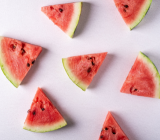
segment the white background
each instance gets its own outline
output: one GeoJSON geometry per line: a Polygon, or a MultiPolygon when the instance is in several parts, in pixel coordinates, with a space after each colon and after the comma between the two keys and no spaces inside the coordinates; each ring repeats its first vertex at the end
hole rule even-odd
{"type": "Polygon", "coordinates": [[[108,111],[111,111],[117,121],[130,140],[160,140],[160,100],[156,99],[141,97],[120,93],[120,89],[140,50],[148,55],[160,71],[160,13],[160,0],[153,0],[151,7],[149,11],[141,23],[134,29],[130,31],[119,14],[114,4],[113,0],[84,0],[82,12],[78,26],[73,39],[71,39],[66,35],[45,16],[41,11],[42,6],[73,2],[74,1],[68,0],[0,0],[0,35],[13,38],[34,44],[42,46],[43,50],[36,62],[27,75],[17,90],[6,78],[1,71],[0,74],[0,140],[70,140],[98,140],[102,126],[108,111]],[[41,87],[69,124],[65,127],[55,131],[44,133],[34,133],[23,129],[23,124],[27,115],[27,111],[30,107],[33,98],[36,92],[37,87],[41,87]],[[61,58],[77,55],[102,52],[109,52],[105,60],[86,92],[77,87],[68,77],[63,67],[61,58]]]}

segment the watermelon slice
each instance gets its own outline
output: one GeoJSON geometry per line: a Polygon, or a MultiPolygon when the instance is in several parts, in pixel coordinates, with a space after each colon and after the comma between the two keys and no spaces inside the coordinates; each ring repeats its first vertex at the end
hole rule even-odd
{"type": "Polygon", "coordinates": [[[160,78],[159,73],[157,69],[153,63],[146,55],[141,52],[140,52],[126,79],[121,89],[121,92],[135,95],[149,97],[155,98],[159,98],[160,92],[160,78]]]}
{"type": "Polygon", "coordinates": [[[92,54],[76,56],[65,58],[62,59],[63,65],[66,71],[66,72],[71,80],[79,87],[83,90],[85,91],[90,84],[94,76],[95,76],[104,60],[107,54],[107,52],[102,53],[92,54]]]}
{"type": "Polygon", "coordinates": [[[35,132],[42,132],[40,133],[51,131],[58,129],[67,125],[66,121],[64,119],[58,111],[51,102],[46,96],[43,92],[42,89],[38,88],[38,89],[32,103],[30,110],[28,112],[27,118],[26,118],[23,129],[24,129],[35,132]]]}
{"type": "Polygon", "coordinates": [[[107,116],[103,125],[103,127],[100,135],[99,140],[129,140],[118,124],[110,112],[108,112],[107,116]]]}
{"type": "Polygon", "coordinates": [[[41,8],[41,11],[45,13],[49,18],[50,19],[63,31],[72,38],[79,21],[80,15],[81,14],[82,2],[74,2],[76,3],[71,3],[55,5],[46,6],[41,8]]]}
{"type": "Polygon", "coordinates": [[[33,45],[13,39],[5,37],[0,37],[0,65],[3,72],[10,82],[16,87],[18,87],[28,72],[31,67],[35,62],[36,59],[41,52],[42,50],[42,48],[38,46],[33,45]]]}
{"type": "Polygon", "coordinates": [[[152,2],[152,0],[114,0],[115,4],[119,11],[122,17],[127,25],[130,29],[131,30],[136,26],[139,24],[146,14],[149,9],[152,2]]]}

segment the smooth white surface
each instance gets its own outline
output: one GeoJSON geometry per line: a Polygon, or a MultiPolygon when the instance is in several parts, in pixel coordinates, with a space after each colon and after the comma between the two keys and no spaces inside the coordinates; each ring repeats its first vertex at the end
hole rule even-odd
{"type": "Polygon", "coordinates": [[[156,99],[134,96],[120,93],[120,89],[140,50],[148,55],[160,71],[160,13],[160,0],[153,0],[151,7],[144,19],[133,31],[130,31],[123,21],[114,4],[113,0],[84,0],[81,18],[73,39],[71,39],[66,35],[47,18],[41,11],[41,7],[46,5],[74,2],[70,0],[0,0],[0,35],[15,38],[30,43],[39,45],[43,47],[43,51],[32,68],[17,90],[6,78],[0,71],[0,121],[0,140],[58,140],[98,140],[102,126],[108,111],[111,111],[113,115],[130,140],[160,140],[160,100],[156,99]],[[34,133],[29,131],[23,130],[23,124],[27,115],[27,111],[30,107],[33,98],[36,92],[38,86],[41,87],[64,117],[68,123],[68,126],[52,132],[44,133],[34,133]],[[75,85],[74,85],[65,72],[60,58],[76,55],[108,51],[107,56],[99,71],[85,93],[75,85]]]}

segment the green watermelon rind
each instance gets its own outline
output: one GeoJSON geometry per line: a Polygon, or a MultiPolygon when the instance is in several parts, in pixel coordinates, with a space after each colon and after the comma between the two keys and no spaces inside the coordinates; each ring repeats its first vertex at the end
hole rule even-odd
{"type": "Polygon", "coordinates": [[[155,82],[156,86],[157,84],[155,94],[155,98],[160,98],[160,75],[155,65],[149,58],[150,57],[147,57],[144,53],[140,52],[139,51],[138,59],[142,60],[148,67],[153,74],[153,75],[155,82]]]}
{"type": "Polygon", "coordinates": [[[68,76],[72,81],[74,83],[84,91],[86,91],[86,90],[89,85],[85,84],[77,78],[76,77],[71,71],[68,65],[67,58],[62,58],[62,60],[63,66],[68,76]]]}
{"type": "Polygon", "coordinates": [[[47,125],[35,126],[29,125],[26,123],[24,124],[23,129],[28,130],[33,132],[42,133],[43,133],[56,130],[61,128],[67,125],[66,121],[64,120],[61,121],[56,123],[55,123],[52,125],[47,125]]]}
{"type": "Polygon", "coordinates": [[[1,41],[3,38],[4,37],[0,37],[0,66],[2,71],[8,80],[9,80],[17,89],[20,83],[20,81],[18,81],[14,78],[13,77],[10,73],[9,75],[9,70],[7,70],[7,66],[6,68],[4,61],[3,60],[2,54],[3,55],[1,52],[1,41]]]}
{"type": "Polygon", "coordinates": [[[1,69],[3,73],[10,82],[17,88],[19,87],[20,83],[13,78],[7,71],[4,65],[0,62],[1,69]]]}
{"type": "Polygon", "coordinates": [[[128,24],[128,25],[131,31],[134,27],[135,27],[140,23],[147,13],[151,5],[152,1],[153,0],[146,0],[146,2],[141,9],[138,15],[138,16],[132,24],[128,24]]]}
{"type": "Polygon", "coordinates": [[[66,32],[66,34],[70,36],[72,38],[76,29],[79,22],[80,17],[82,8],[82,2],[77,2],[75,3],[74,4],[74,9],[75,11],[73,16],[72,17],[71,23],[70,24],[66,32]]]}

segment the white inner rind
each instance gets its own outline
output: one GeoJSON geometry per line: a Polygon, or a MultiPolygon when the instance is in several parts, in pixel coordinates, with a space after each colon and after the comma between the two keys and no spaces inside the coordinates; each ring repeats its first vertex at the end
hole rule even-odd
{"type": "Polygon", "coordinates": [[[63,58],[62,60],[64,68],[70,79],[79,87],[84,91],[87,89],[88,85],[85,84],[76,77],[73,73],[68,65],[68,63],[67,58],[63,58]]]}
{"type": "Polygon", "coordinates": [[[12,74],[10,72],[9,68],[8,68],[6,64],[5,66],[5,62],[4,58],[5,58],[2,53],[2,49],[1,42],[4,37],[0,37],[0,65],[2,70],[4,74],[11,83],[16,87],[18,87],[21,82],[21,81],[15,79],[13,75],[12,77],[12,74]]]}
{"type": "Polygon", "coordinates": [[[69,26],[67,32],[66,30],[66,34],[67,34],[71,37],[73,37],[73,35],[78,24],[81,12],[82,6],[82,2],[76,2],[78,3],[74,3],[74,7],[73,10],[74,8],[74,13],[71,19],[72,19],[69,26]]]}
{"type": "Polygon", "coordinates": [[[63,120],[59,122],[54,124],[48,125],[37,126],[39,125],[35,126],[33,126],[26,123],[24,125],[23,129],[24,129],[34,132],[42,133],[52,131],[63,127],[67,125],[66,121],[64,120],[63,120]]]}
{"type": "Polygon", "coordinates": [[[136,25],[138,25],[139,24],[146,14],[146,13],[148,10],[152,2],[152,0],[146,0],[142,7],[141,8],[136,18],[133,23],[129,24],[128,25],[131,31],[136,25]]]}
{"type": "Polygon", "coordinates": [[[148,67],[154,78],[155,88],[155,96],[153,97],[158,98],[160,97],[160,77],[159,73],[157,69],[151,60],[145,55],[141,52],[140,52],[138,56],[138,59],[142,60],[146,65],[148,67]]]}

